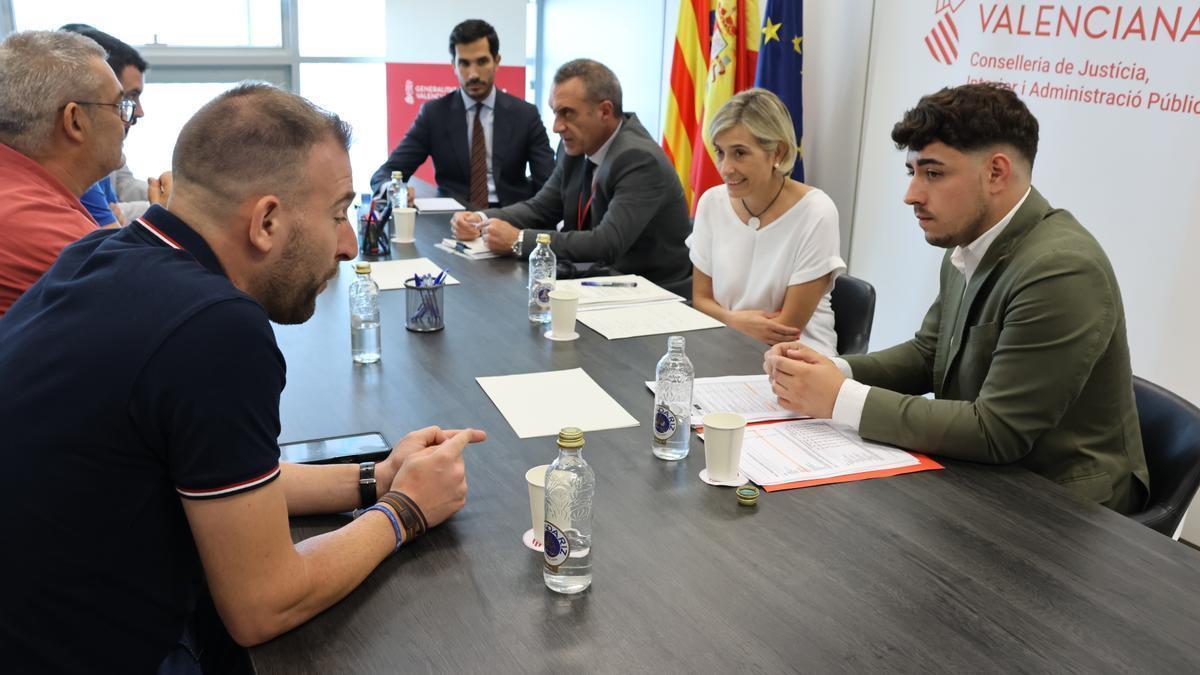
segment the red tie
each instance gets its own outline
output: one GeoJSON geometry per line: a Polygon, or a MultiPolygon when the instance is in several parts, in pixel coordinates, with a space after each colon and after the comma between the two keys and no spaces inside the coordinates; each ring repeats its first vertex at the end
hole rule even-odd
{"type": "Polygon", "coordinates": [[[472,209],[481,210],[488,207],[487,164],[486,147],[483,127],[480,118],[480,114],[483,107],[483,103],[476,103],[472,131],[470,186],[470,198],[472,209]]]}

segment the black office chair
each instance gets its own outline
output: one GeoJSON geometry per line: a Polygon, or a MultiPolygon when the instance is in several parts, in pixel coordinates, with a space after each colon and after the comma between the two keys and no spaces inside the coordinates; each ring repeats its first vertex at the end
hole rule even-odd
{"type": "Polygon", "coordinates": [[[1134,389],[1145,455],[1150,477],[1150,497],[1148,507],[1140,513],[1131,514],[1131,518],[1167,536],[1177,539],[1184,515],[1200,484],[1200,409],[1177,395],[1144,379],[1134,376],[1134,389]]]}
{"type": "Polygon", "coordinates": [[[835,318],[835,331],[837,335],[837,348],[839,354],[866,354],[872,327],[876,298],[875,290],[870,283],[847,274],[838,276],[831,294],[831,303],[835,318]]]}
{"type": "Polygon", "coordinates": [[[659,285],[668,291],[674,293],[683,297],[689,305],[692,300],[692,283],[693,279],[690,273],[686,278],[676,281],[663,283],[659,285]]]}

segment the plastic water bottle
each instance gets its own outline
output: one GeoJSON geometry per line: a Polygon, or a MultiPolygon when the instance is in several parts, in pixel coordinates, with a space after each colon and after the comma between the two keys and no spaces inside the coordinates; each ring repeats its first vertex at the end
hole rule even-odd
{"type": "Polygon", "coordinates": [[[370,276],[371,268],[369,263],[357,263],[355,267],[357,277],[350,287],[349,296],[351,323],[351,345],[353,362],[367,364],[379,361],[381,357],[381,324],[378,298],[379,288],[370,276]]]}
{"type": "Polygon", "coordinates": [[[595,489],[595,474],[581,456],[581,449],[584,444],[583,433],[579,428],[567,427],[560,431],[557,442],[559,455],[546,471],[544,513],[544,582],[550,590],[565,594],[579,593],[591,585],[592,508],[595,489]]]}
{"type": "Polygon", "coordinates": [[[529,321],[538,324],[547,324],[550,320],[550,304],[549,293],[554,289],[556,280],[556,257],[550,247],[550,234],[537,234],[537,244],[528,261],[529,321]]]}
{"type": "Polygon", "coordinates": [[[385,190],[391,215],[388,224],[388,235],[389,239],[394,235],[396,230],[395,223],[395,208],[408,208],[408,194],[407,185],[404,180],[402,172],[394,170],[391,174],[391,180],[386,183],[385,190]]]}
{"type": "Polygon", "coordinates": [[[684,352],[685,340],[683,336],[670,336],[668,340],[668,351],[657,364],[653,431],[652,436],[652,451],[655,456],[667,460],[679,460],[689,455],[694,375],[694,367],[684,352]]]}

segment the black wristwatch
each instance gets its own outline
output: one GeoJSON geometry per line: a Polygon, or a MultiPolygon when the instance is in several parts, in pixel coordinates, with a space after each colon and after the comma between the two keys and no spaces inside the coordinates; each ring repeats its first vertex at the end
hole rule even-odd
{"type": "Polygon", "coordinates": [[[377,494],[375,474],[375,462],[369,461],[359,463],[359,488],[361,508],[365,509],[376,503],[377,499],[377,494]]]}
{"type": "Polygon", "coordinates": [[[517,232],[517,237],[512,246],[511,249],[512,254],[519,258],[522,256],[523,250],[523,231],[519,230],[517,232]]]}

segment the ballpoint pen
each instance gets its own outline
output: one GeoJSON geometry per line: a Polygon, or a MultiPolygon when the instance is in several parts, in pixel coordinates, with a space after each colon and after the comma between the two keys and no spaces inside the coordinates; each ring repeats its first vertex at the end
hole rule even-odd
{"type": "Polygon", "coordinates": [[[584,281],[580,283],[582,286],[597,287],[636,287],[638,282],[618,281],[607,282],[605,281],[584,281]]]}

